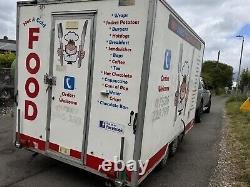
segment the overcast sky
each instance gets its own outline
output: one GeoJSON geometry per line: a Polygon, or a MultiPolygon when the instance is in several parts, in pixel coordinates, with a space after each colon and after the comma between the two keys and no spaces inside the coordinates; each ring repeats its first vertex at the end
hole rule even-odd
{"type": "Polygon", "coordinates": [[[203,38],[206,43],[205,56],[205,60],[217,60],[217,55],[219,50],[221,50],[221,56],[220,61],[227,64],[232,65],[235,69],[236,72],[238,69],[242,39],[234,37],[237,35],[241,34],[245,36],[245,41],[243,57],[242,63],[243,67],[250,66],[250,18],[249,14],[250,8],[250,0],[166,0],[184,19],[188,24],[192,26],[197,33],[203,38]]]}
{"type": "MultiPolygon", "coordinates": [[[[245,35],[245,44],[242,63],[243,67],[250,66],[250,18],[249,14],[250,8],[250,0],[166,0],[183,18],[204,40],[206,43],[205,60],[217,60],[217,56],[218,50],[221,50],[221,62],[234,66],[236,72],[239,62],[241,45],[242,39],[234,37],[239,34],[245,35]]],[[[15,39],[16,2],[17,0],[0,0],[0,39],[5,35],[12,39],[15,39]]]]}

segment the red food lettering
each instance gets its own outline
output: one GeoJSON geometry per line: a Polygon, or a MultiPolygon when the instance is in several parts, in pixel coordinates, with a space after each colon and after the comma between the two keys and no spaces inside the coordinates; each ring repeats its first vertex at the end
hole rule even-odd
{"type": "MultiPolygon", "coordinates": [[[[41,64],[38,54],[34,53],[35,52],[30,52],[28,56],[26,58],[26,68],[28,72],[29,73],[33,75],[38,73],[40,68],[40,64],[41,64]],[[31,65],[31,61],[36,63],[35,64],[33,68],[31,65]]],[[[25,89],[26,93],[29,98],[33,99],[37,97],[39,93],[39,83],[34,77],[30,77],[26,80],[25,85],[25,89]],[[32,91],[30,90],[30,86],[32,85],[34,86],[34,90],[32,91]]],[[[25,119],[30,121],[34,121],[37,117],[38,115],[38,111],[37,104],[34,102],[29,100],[25,100],[25,119]]],[[[38,28],[29,28],[28,48],[31,49],[33,49],[34,45],[33,44],[34,42],[39,40],[39,39],[38,35],[33,34],[36,33],[40,33],[40,29],[38,28]]]]}
{"type": "Polygon", "coordinates": [[[40,60],[39,56],[35,53],[31,53],[27,56],[26,61],[26,67],[29,73],[34,74],[35,74],[39,71],[40,67],[40,60]],[[33,69],[30,65],[30,63],[33,58],[35,61],[35,66],[33,69]]]}
{"type": "Polygon", "coordinates": [[[34,102],[27,100],[25,100],[25,119],[30,120],[28,121],[32,121],[36,119],[38,113],[37,106],[34,102]],[[31,114],[31,110],[32,108],[32,112],[31,114]]]}
{"type": "Polygon", "coordinates": [[[25,85],[25,89],[27,94],[30,98],[36,98],[39,92],[39,85],[38,81],[34,78],[30,77],[32,78],[28,78],[25,85]],[[35,88],[33,92],[30,91],[30,84],[33,84],[35,88]]]}
{"type": "Polygon", "coordinates": [[[38,41],[39,37],[36,35],[33,34],[36,33],[40,33],[40,29],[38,28],[29,28],[29,36],[28,45],[29,49],[33,49],[33,43],[34,41],[38,41]]]}

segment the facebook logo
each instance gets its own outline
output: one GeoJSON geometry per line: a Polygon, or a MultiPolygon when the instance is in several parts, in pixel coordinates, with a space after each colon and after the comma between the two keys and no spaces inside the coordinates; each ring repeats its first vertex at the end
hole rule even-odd
{"type": "Polygon", "coordinates": [[[167,49],[166,48],[165,54],[164,65],[163,69],[166,70],[170,70],[171,62],[171,50],[167,49]]]}
{"type": "Polygon", "coordinates": [[[64,89],[69,90],[74,90],[75,88],[75,78],[73,77],[65,76],[64,79],[64,89]]]}
{"type": "Polygon", "coordinates": [[[105,121],[100,121],[99,126],[100,128],[104,128],[105,130],[106,126],[105,123],[103,122],[105,121]]]}

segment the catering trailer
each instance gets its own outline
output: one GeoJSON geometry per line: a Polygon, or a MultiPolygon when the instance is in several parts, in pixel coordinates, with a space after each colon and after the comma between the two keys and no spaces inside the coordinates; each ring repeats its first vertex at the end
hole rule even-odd
{"type": "Polygon", "coordinates": [[[138,186],[157,165],[164,166],[169,155],[173,155],[176,151],[179,142],[193,126],[194,121],[199,80],[205,43],[164,0],[37,0],[17,2],[17,85],[16,98],[17,108],[14,141],[17,148],[24,148],[91,172],[112,181],[118,186],[138,186]]]}

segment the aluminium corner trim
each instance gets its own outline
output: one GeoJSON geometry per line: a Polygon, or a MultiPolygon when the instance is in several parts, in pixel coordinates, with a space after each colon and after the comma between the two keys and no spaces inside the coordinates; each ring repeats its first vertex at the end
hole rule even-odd
{"type": "MultiPolygon", "coordinates": [[[[48,90],[48,94],[47,99],[48,97],[47,106],[47,112],[46,131],[45,152],[49,150],[49,144],[50,132],[51,114],[52,95],[52,91],[53,87],[48,90]]],[[[53,15],[51,15],[51,23],[50,40],[50,46],[49,63],[49,70],[48,74],[52,76],[53,76],[53,63],[54,47],[55,29],[55,19],[53,15]]]]}
{"type": "MultiPolygon", "coordinates": [[[[146,104],[148,88],[148,84],[150,68],[153,39],[155,27],[156,12],[158,0],[149,0],[149,6],[148,11],[147,24],[145,42],[143,60],[142,72],[141,77],[141,81],[139,99],[138,114],[138,118],[136,132],[135,136],[134,151],[133,158],[137,163],[137,168],[138,166],[138,160],[140,160],[141,156],[141,152],[143,135],[144,123],[146,104]]],[[[136,187],[138,184],[138,173],[133,171],[131,181],[131,186],[136,187]]]]}
{"type": "MultiPolygon", "coordinates": [[[[16,9],[17,7],[16,24],[16,60],[15,69],[14,86],[14,94],[16,94],[18,89],[18,62],[19,46],[19,30],[20,14],[20,7],[17,3],[16,9]]],[[[16,141],[16,134],[17,118],[17,113],[18,105],[17,107],[15,103],[14,105],[14,116],[13,133],[13,143],[17,142],[16,141]]]]}
{"type": "Polygon", "coordinates": [[[82,160],[84,165],[86,165],[87,155],[88,140],[89,130],[90,118],[91,108],[92,102],[91,104],[92,98],[93,78],[94,67],[95,63],[94,64],[95,54],[96,37],[96,33],[97,13],[97,9],[96,11],[92,11],[92,24],[90,34],[90,41],[89,50],[91,55],[89,56],[89,60],[87,82],[86,100],[85,109],[85,119],[83,131],[82,150],[82,160]]]}

